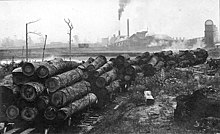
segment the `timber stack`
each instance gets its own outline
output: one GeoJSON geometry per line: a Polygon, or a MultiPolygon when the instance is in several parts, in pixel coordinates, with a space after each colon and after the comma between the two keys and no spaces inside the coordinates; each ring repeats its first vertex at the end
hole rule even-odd
{"type": "Polygon", "coordinates": [[[60,123],[62,126],[62,121],[66,121],[75,114],[91,106],[103,108],[116,92],[125,91],[132,83],[138,73],[142,73],[147,77],[153,76],[158,71],[162,69],[168,69],[176,67],[186,67],[205,63],[208,56],[207,51],[200,49],[193,50],[179,51],[179,53],[175,53],[171,51],[165,51],[153,53],[146,52],[134,58],[129,57],[129,55],[123,54],[111,59],[107,60],[105,56],[100,55],[95,58],[90,57],[86,62],[79,63],[72,61],[65,61],[61,59],[57,59],[49,61],[39,62],[34,63],[28,62],[24,63],[22,67],[14,69],[12,73],[13,85],[4,85],[0,87],[0,94],[1,102],[0,106],[1,112],[0,120],[8,122],[20,120],[28,122],[35,122],[40,120],[44,120],[44,122],[60,123]]]}

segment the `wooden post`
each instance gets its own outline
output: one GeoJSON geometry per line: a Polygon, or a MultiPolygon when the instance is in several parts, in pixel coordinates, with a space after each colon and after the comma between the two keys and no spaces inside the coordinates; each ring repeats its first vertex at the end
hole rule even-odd
{"type": "Polygon", "coordinates": [[[28,62],[28,23],[26,23],[26,62],[28,62]]]}
{"type": "Polygon", "coordinates": [[[46,45],[47,35],[45,35],[45,40],[43,49],[42,62],[44,61],[44,57],[45,49],[46,45]]]}

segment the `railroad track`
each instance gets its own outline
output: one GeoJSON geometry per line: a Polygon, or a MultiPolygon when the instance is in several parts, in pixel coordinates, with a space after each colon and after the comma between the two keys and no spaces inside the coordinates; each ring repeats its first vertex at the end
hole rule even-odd
{"type": "Polygon", "coordinates": [[[1,134],[37,134],[35,133],[44,134],[61,133],[65,133],[80,134],[84,134],[88,132],[94,128],[96,124],[102,120],[102,115],[95,113],[95,111],[92,111],[88,110],[82,114],[84,117],[76,123],[75,124],[70,122],[71,118],[69,121],[68,119],[67,127],[64,128],[66,129],[59,129],[52,127],[54,126],[49,126],[45,128],[29,127],[14,127],[15,124],[13,123],[9,123],[4,125],[4,127],[0,130],[1,134]]]}

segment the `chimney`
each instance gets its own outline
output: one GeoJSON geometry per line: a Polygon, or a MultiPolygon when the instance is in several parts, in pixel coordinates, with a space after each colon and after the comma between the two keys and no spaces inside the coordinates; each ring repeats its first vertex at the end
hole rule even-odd
{"type": "Polygon", "coordinates": [[[129,19],[127,19],[127,35],[129,38],[129,19]]]}
{"type": "Polygon", "coordinates": [[[120,36],[120,29],[118,32],[118,36],[120,36]]]}

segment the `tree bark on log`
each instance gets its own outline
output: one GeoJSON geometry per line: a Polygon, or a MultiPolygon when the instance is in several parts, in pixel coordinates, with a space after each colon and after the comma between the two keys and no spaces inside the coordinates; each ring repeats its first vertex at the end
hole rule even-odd
{"type": "Polygon", "coordinates": [[[45,84],[48,89],[50,92],[54,92],[61,88],[68,86],[82,79],[83,73],[83,71],[81,69],[77,68],[78,69],[71,70],[67,72],[57,75],[46,80],[45,84]]]}
{"type": "Polygon", "coordinates": [[[97,101],[97,98],[95,94],[91,93],[88,94],[82,98],[72,103],[67,106],[60,109],[59,108],[58,114],[58,118],[60,119],[64,119],[64,120],[71,116],[73,114],[89,106],[90,105],[91,105],[97,101]]]}
{"type": "Polygon", "coordinates": [[[88,67],[94,60],[91,56],[86,62],[78,66],[78,68],[79,68],[84,71],[87,70],[88,67]]]}
{"type": "Polygon", "coordinates": [[[89,82],[83,81],[79,81],[81,82],[78,82],[72,85],[62,89],[58,91],[53,94],[52,94],[51,98],[51,102],[54,106],[58,107],[62,107],[66,105],[66,104],[78,99],[83,98],[81,97],[87,94],[91,91],[91,86],[89,82]]]}
{"type": "Polygon", "coordinates": [[[47,108],[46,109],[44,113],[44,117],[48,120],[54,120],[57,116],[57,109],[55,107],[51,106],[50,106],[47,108]]]}
{"type": "Polygon", "coordinates": [[[43,92],[45,89],[44,85],[40,83],[36,82],[27,82],[29,83],[24,83],[26,84],[22,85],[21,90],[21,94],[22,98],[23,98],[28,101],[34,101],[36,97],[43,93],[43,92]]]}
{"type": "Polygon", "coordinates": [[[112,70],[107,72],[100,76],[96,79],[96,85],[101,88],[102,88],[110,84],[110,82],[111,82],[117,79],[117,75],[118,69],[117,68],[113,68],[112,70]]]}
{"type": "Polygon", "coordinates": [[[46,109],[50,102],[50,100],[49,96],[48,96],[42,95],[44,96],[39,96],[39,97],[37,101],[37,107],[39,111],[42,111],[46,109]]]}
{"type": "Polygon", "coordinates": [[[36,71],[39,78],[44,78],[53,76],[67,71],[74,69],[80,65],[80,64],[74,61],[50,61],[44,64],[39,66],[36,71]]]}
{"type": "Polygon", "coordinates": [[[96,77],[100,76],[101,75],[106,72],[111,71],[109,70],[113,69],[113,62],[112,61],[108,61],[108,62],[98,69],[94,71],[93,75],[96,77]]]}
{"type": "Polygon", "coordinates": [[[89,72],[90,70],[90,72],[96,70],[102,66],[107,62],[107,60],[105,56],[100,55],[97,57],[96,58],[87,68],[89,72]]]}

